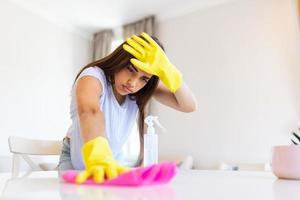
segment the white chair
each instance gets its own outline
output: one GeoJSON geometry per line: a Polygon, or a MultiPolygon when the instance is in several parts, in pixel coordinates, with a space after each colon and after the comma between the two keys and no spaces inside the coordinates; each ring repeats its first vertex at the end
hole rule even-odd
{"type": "Polygon", "coordinates": [[[42,163],[38,164],[34,163],[30,156],[34,156],[34,155],[38,156],[53,155],[59,155],[61,154],[62,146],[62,141],[54,140],[37,140],[19,137],[10,136],[8,139],[9,147],[11,153],[13,153],[12,168],[12,177],[17,177],[19,173],[20,167],[20,161],[22,157],[30,167],[32,171],[39,171],[56,170],[57,164],[58,163],[42,163]]]}
{"type": "Polygon", "coordinates": [[[222,162],[219,166],[219,170],[239,171],[270,171],[270,165],[267,163],[228,163],[222,162]]]}

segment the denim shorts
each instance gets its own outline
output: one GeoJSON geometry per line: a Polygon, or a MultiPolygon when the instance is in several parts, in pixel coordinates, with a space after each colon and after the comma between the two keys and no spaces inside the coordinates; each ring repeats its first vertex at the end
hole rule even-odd
{"type": "Polygon", "coordinates": [[[75,169],[74,168],[71,161],[70,146],[70,138],[66,137],[63,140],[63,145],[61,155],[60,155],[58,167],[58,171],[63,171],[71,169],[75,169]]]}

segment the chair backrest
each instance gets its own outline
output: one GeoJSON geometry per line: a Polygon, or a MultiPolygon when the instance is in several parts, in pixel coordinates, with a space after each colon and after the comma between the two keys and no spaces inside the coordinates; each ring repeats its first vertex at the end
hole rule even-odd
{"type": "Polygon", "coordinates": [[[37,164],[29,157],[32,156],[57,155],[61,154],[62,147],[63,145],[62,141],[48,140],[37,140],[25,138],[20,137],[10,136],[8,140],[10,152],[13,153],[12,172],[12,177],[17,177],[19,173],[20,167],[20,162],[21,158],[23,158],[33,171],[48,170],[56,170],[57,168],[57,163],[41,163],[37,164]]]}
{"type": "Polygon", "coordinates": [[[62,147],[62,141],[52,140],[37,140],[25,138],[20,137],[10,136],[8,140],[9,144],[10,151],[13,153],[23,154],[34,155],[60,155],[62,147]]]}

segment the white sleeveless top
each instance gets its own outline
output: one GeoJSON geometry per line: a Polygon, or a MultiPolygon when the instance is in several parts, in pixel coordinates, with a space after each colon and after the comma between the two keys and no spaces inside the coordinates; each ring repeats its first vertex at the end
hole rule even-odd
{"type": "Polygon", "coordinates": [[[84,170],[84,165],[82,160],[82,156],[81,149],[83,144],[83,140],[80,134],[80,127],[79,118],[77,110],[76,99],[76,88],[78,79],[84,76],[92,76],[96,78],[101,82],[103,90],[102,94],[99,99],[99,105],[100,109],[103,113],[105,118],[105,132],[112,151],[115,159],[122,163],[122,147],[127,140],[132,129],[137,116],[138,111],[138,107],[135,100],[130,100],[127,94],[125,101],[120,105],[116,99],[113,92],[111,84],[106,79],[105,75],[103,70],[98,67],[89,67],[82,72],[76,81],[72,89],[71,93],[71,97],[70,112],[72,123],[67,132],[67,136],[71,138],[70,141],[71,159],[73,166],[76,170],[84,170]]]}

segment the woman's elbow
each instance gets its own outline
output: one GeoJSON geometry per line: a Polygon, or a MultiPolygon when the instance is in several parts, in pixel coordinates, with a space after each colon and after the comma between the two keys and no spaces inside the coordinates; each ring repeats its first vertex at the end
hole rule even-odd
{"type": "Polygon", "coordinates": [[[192,108],[188,108],[185,112],[187,113],[191,113],[196,111],[198,109],[195,107],[190,107],[192,108]]]}
{"type": "Polygon", "coordinates": [[[196,102],[192,104],[189,104],[189,105],[184,108],[186,109],[183,109],[183,112],[187,113],[191,113],[197,111],[198,107],[197,103],[196,102]]]}

